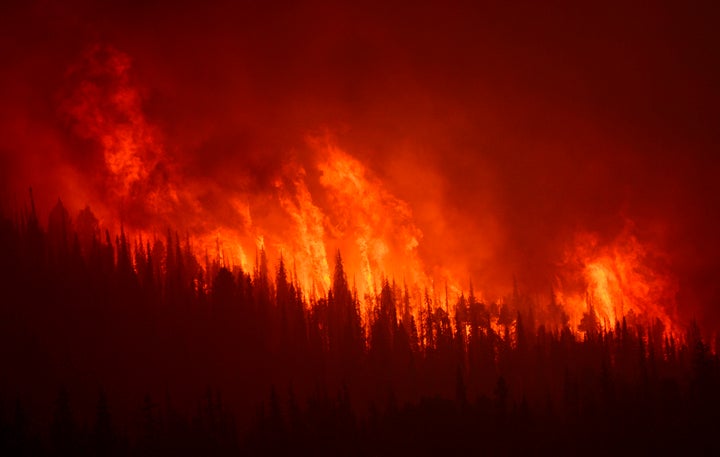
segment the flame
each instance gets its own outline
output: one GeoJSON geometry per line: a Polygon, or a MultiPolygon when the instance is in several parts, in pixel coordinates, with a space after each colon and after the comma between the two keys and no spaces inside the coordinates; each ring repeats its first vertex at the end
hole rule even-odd
{"type": "MultiPolygon", "coordinates": [[[[291,238],[289,247],[295,261],[295,267],[306,290],[324,294],[330,288],[330,273],[324,239],[324,214],[313,202],[312,197],[305,183],[306,172],[300,167],[288,186],[278,181],[280,203],[294,223],[295,236],[291,238]]],[[[284,243],[282,247],[287,247],[284,243]]]]}
{"type": "Polygon", "coordinates": [[[108,46],[93,46],[85,54],[81,63],[71,68],[69,75],[77,82],[62,107],[76,134],[97,144],[103,159],[102,185],[109,193],[104,210],[107,220],[113,220],[114,206],[125,208],[121,216],[126,227],[132,229],[134,213],[142,214],[142,222],[135,227],[139,231],[166,226],[188,230],[193,235],[195,253],[203,257],[212,253],[221,266],[238,266],[247,271],[252,269],[247,250],[266,251],[272,259],[283,255],[292,261],[294,272],[307,294],[324,294],[330,286],[329,245],[347,253],[346,264],[349,270],[361,273],[355,284],[359,295],[374,294],[385,277],[399,277],[411,285],[428,284],[428,279],[417,253],[422,233],[414,223],[409,205],[389,192],[382,183],[359,161],[333,143],[329,136],[306,139],[314,154],[313,171],[320,181],[312,186],[304,165],[289,158],[274,181],[274,195],[257,196],[248,191],[222,195],[224,203],[213,206],[203,200],[203,194],[212,183],[194,182],[183,175],[166,151],[159,129],[145,117],[142,107],[142,91],[132,84],[130,56],[108,46]],[[284,214],[280,220],[261,216],[271,213],[284,214]]]}
{"type": "Polygon", "coordinates": [[[359,255],[358,271],[363,275],[357,286],[360,293],[367,293],[377,290],[383,277],[389,275],[402,278],[411,285],[428,284],[428,277],[416,251],[423,234],[414,222],[410,205],[391,194],[379,180],[372,175],[362,163],[336,146],[327,137],[322,140],[314,139],[309,140],[320,153],[319,168],[322,174],[320,182],[329,194],[333,226],[331,230],[336,238],[352,238],[359,255]]]}
{"type": "MultiPolygon", "coordinates": [[[[133,83],[130,56],[105,45],[90,47],[82,62],[70,69],[69,77],[75,83],[62,108],[77,135],[94,143],[103,157],[98,188],[105,189],[105,221],[122,220],[126,228],[135,229],[148,240],[154,230],[172,227],[185,232],[193,239],[192,248],[198,258],[212,257],[218,265],[252,271],[252,260],[260,251],[273,260],[282,257],[292,264],[292,272],[308,298],[325,294],[332,283],[327,253],[340,250],[358,296],[366,299],[362,306],[365,312],[386,279],[401,281],[409,288],[415,317],[424,306],[423,289],[429,291],[437,307],[440,303],[435,285],[444,283],[448,312],[463,291],[457,274],[439,265],[425,266],[418,251],[424,235],[415,222],[410,204],[392,193],[371,169],[333,140],[330,134],[305,138],[312,155],[304,160],[288,154],[272,179],[271,189],[253,190],[237,185],[231,193],[214,183],[183,175],[181,168],[168,153],[159,128],[144,115],[142,91],[133,83]]],[[[562,304],[573,328],[579,329],[585,315],[591,315],[606,329],[624,317],[661,320],[667,329],[677,329],[674,313],[677,284],[663,268],[656,250],[647,248],[628,229],[611,242],[601,242],[599,235],[582,233],[577,236],[559,268],[555,286],[556,300],[562,304]]],[[[490,300],[481,290],[475,296],[490,300]]],[[[494,300],[502,306],[502,295],[494,300]]]]}
{"type": "Polygon", "coordinates": [[[88,49],[81,64],[71,68],[69,75],[79,75],[82,79],[64,105],[64,110],[72,122],[75,131],[80,137],[98,140],[101,147],[105,165],[111,179],[114,191],[120,196],[125,197],[129,195],[135,186],[148,180],[154,168],[164,153],[157,129],[147,121],[143,112],[140,92],[132,83],[130,77],[131,60],[129,56],[113,48],[96,45],[88,49]]]}
{"type": "Polygon", "coordinates": [[[558,279],[558,297],[563,304],[572,324],[578,328],[585,313],[592,313],[603,328],[610,328],[624,318],[629,318],[636,323],[647,325],[658,319],[664,324],[665,328],[679,335],[680,330],[673,312],[676,306],[677,281],[663,269],[663,257],[657,248],[652,252],[632,234],[632,224],[628,224],[621,234],[609,243],[602,244],[597,234],[582,233],[577,236],[574,244],[568,251],[558,279]],[[577,272],[574,276],[567,272],[577,272]]]}

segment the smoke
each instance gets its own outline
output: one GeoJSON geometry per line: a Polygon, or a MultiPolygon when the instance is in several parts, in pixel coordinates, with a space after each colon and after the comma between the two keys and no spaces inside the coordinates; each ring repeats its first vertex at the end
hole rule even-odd
{"type": "MultiPolygon", "coordinates": [[[[623,6],[621,15],[614,6],[536,5],[345,5],[329,2],[264,6],[249,2],[145,2],[98,5],[86,1],[11,4],[3,20],[0,125],[3,205],[23,202],[24,188],[33,185],[39,208],[49,209],[59,196],[73,209],[89,204],[107,224],[117,218],[133,226],[178,225],[213,238],[232,231],[246,246],[234,257],[250,257],[261,227],[286,225],[305,234],[310,244],[321,237],[345,251],[358,242],[328,228],[342,218],[332,198],[347,187],[329,187],[320,166],[327,152],[306,138],[330,138],[343,156],[360,163],[389,219],[382,222],[408,228],[386,250],[401,252],[404,238],[418,240],[412,252],[428,275],[454,276],[463,288],[471,282],[491,297],[508,293],[514,275],[525,292],[548,295],[577,233],[590,233],[608,247],[634,222],[633,240],[665,256],[679,282],[678,303],[686,318],[694,316],[716,328],[720,247],[716,233],[719,203],[717,145],[718,65],[714,56],[716,9],[623,6]],[[307,220],[324,221],[322,234],[307,220]]],[[[393,232],[379,223],[364,236],[380,256],[379,241],[393,232]]],[[[324,261],[315,247],[301,256],[315,265],[324,261]]],[[[274,242],[278,251],[291,249],[279,229],[274,242]]],[[[358,214],[346,215],[346,223],[357,225],[358,214]]]]}

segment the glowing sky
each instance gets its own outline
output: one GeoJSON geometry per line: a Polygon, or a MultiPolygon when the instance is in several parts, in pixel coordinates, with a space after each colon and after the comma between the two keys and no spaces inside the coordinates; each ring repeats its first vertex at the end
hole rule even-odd
{"type": "Polygon", "coordinates": [[[720,207],[718,87],[720,68],[716,54],[718,6],[636,6],[608,1],[597,7],[571,2],[511,2],[477,6],[475,2],[438,2],[434,5],[320,2],[212,2],[65,2],[6,2],[0,21],[0,193],[6,209],[24,198],[26,186],[33,185],[40,209],[47,211],[59,196],[75,204],[99,201],[108,196],[95,136],[80,133],[67,104],[88,77],[86,54],[92,45],[110,46],[129,58],[128,80],[143,129],[163,153],[167,186],[200,186],[205,192],[195,203],[228,216],[224,224],[243,224],[242,209],[222,210],[236,195],[266,195],[277,190],[278,179],[287,179],[288,163],[307,174],[308,190],[323,208],[316,152],[307,139],[330,133],[342,149],[362,162],[392,197],[407,203],[423,239],[417,251],[427,265],[444,265],[488,287],[516,275],[527,290],[544,290],[564,254],[564,246],[579,232],[597,233],[601,242],[614,240],[632,220],[638,240],[666,255],[679,284],[679,300],[688,314],[720,325],[718,217],[720,207]]]}

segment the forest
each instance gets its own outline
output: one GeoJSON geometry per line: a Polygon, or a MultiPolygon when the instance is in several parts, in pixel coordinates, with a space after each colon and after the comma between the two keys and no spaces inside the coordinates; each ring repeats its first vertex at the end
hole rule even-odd
{"type": "Polygon", "coordinates": [[[72,217],[59,200],[46,222],[39,220],[34,205],[0,219],[0,454],[66,456],[233,455],[315,454],[320,455],[590,454],[717,453],[720,418],[720,359],[693,321],[682,335],[672,334],[658,321],[649,325],[626,317],[609,327],[600,324],[590,304],[579,328],[571,328],[560,304],[553,302],[549,310],[536,311],[533,300],[517,289],[503,302],[485,303],[470,291],[455,298],[425,290],[422,303],[412,303],[408,286],[389,277],[374,294],[358,297],[344,269],[341,252],[336,253],[330,291],[320,294],[305,294],[295,279],[291,262],[269,259],[259,250],[252,272],[224,265],[216,253],[195,256],[191,237],[170,229],[147,239],[103,230],[89,207],[72,217]]]}

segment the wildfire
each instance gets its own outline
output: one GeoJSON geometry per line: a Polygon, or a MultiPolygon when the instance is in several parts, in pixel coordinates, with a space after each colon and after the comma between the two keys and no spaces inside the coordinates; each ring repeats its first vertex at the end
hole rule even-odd
{"type": "MultiPolygon", "coordinates": [[[[241,186],[229,193],[215,188],[215,184],[185,175],[163,143],[161,131],[144,115],[142,93],[132,82],[130,57],[111,47],[93,46],[85,55],[82,63],[70,69],[69,79],[74,83],[62,108],[77,135],[93,142],[102,155],[101,186],[105,190],[106,206],[100,209],[105,223],[120,224],[149,240],[155,231],[170,227],[186,232],[197,258],[213,258],[219,265],[251,271],[259,252],[273,261],[283,256],[308,298],[326,293],[332,284],[328,256],[340,249],[353,286],[359,297],[370,303],[387,278],[403,283],[410,289],[412,312],[417,318],[420,309],[425,307],[423,289],[437,298],[435,283],[444,283],[446,305],[451,307],[463,291],[458,276],[438,265],[425,266],[418,251],[423,235],[414,220],[411,206],[389,190],[370,168],[337,144],[330,134],[306,139],[306,146],[311,150],[310,159],[301,160],[290,155],[276,171],[269,190],[257,191],[241,186]],[[429,271],[443,271],[443,278],[436,277],[429,271]]],[[[677,330],[673,313],[676,284],[669,275],[652,268],[658,264],[628,229],[610,243],[601,243],[598,235],[580,234],[569,249],[557,275],[554,298],[563,306],[573,329],[584,329],[583,316],[591,316],[600,327],[609,328],[624,317],[647,321],[658,319],[669,329],[677,330]]],[[[504,297],[497,296],[495,301],[501,305],[504,297]]],[[[476,297],[485,297],[482,291],[475,291],[476,297]]]]}
{"type": "Polygon", "coordinates": [[[306,175],[304,169],[299,168],[288,186],[279,181],[277,185],[279,192],[280,203],[294,225],[294,236],[289,239],[287,243],[281,244],[281,252],[288,250],[292,254],[297,272],[302,275],[300,279],[306,290],[324,293],[330,288],[330,272],[324,240],[324,214],[313,202],[312,197],[304,180],[306,175]]]}
{"type": "Polygon", "coordinates": [[[602,244],[597,235],[587,233],[578,235],[573,246],[567,251],[565,260],[558,278],[558,295],[574,325],[580,327],[583,316],[588,315],[595,318],[601,327],[610,328],[625,317],[634,323],[650,324],[657,319],[661,321],[665,328],[676,333],[680,332],[673,312],[678,285],[671,275],[664,272],[662,259],[652,255],[648,250],[631,232],[632,224],[627,227],[613,242],[602,244]]]}
{"type": "Polygon", "coordinates": [[[340,239],[352,239],[359,254],[359,269],[362,274],[361,282],[357,286],[361,293],[377,290],[383,276],[401,277],[412,285],[428,282],[416,250],[423,235],[414,223],[409,205],[391,194],[361,163],[325,139],[323,142],[314,139],[313,144],[321,151],[319,167],[322,173],[320,180],[330,197],[333,236],[340,239]]]}
{"type": "Polygon", "coordinates": [[[158,130],[143,114],[141,93],[130,78],[131,58],[110,46],[93,46],[69,73],[75,84],[63,106],[77,136],[94,141],[101,152],[104,166],[102,185],[108,190],[107,208],[100,209],[109,221],[118,216],[117,207],[122,207],[121,218],[127,227],[143,231],[164,226],[180,227],[192,232],[198,254],[214,253],[225,266],[237,265],[246,270],[250,268],[248,248],[253,249],[253,240],[261,237],[266,240],[262,248],[275,257],[283,255],[292,260],[298,279],[307,291],[326,292],[330,284],[330,271],[327,258],[329,245],[358,251],[357,259],[351,253],[348,265],[362,274],[355,285],[361,295],[377,289],[384,275],[399,275],[414,284],[425,278],[416,251],[421,233],[413,223],[409,206],[389,193],[360,162],[331,143],[329,139],[309,139],[308,143],[315,151],[316,163],[310,164],[321,172],[320,187],[327,195],[327,208],[319,207],[309,189],[307,174],[303,165],[289,159],[274,181],[275,195],[261,198],[249,192],[221,196],[228,201],[221,210],[202,199],[205,183],[194,182],[183,175],[165,149],[158,130]],[[283,221],[267,223],[255,214],[284,213],[283,221]],[[390,261],[392,255],[401,255],[403,260],[390,261]],[[354,240],[354,246],[345,245],[345,240],[354,240]]]}
{"type": "Polygon", "coordinates": [[[80,78],[62,107],[79,137],[97,141],[102,151],[105,166],[111,186],[119,198],[127,198],[139,186],[146,185],[158,164],[163,158],[164,153],[157,128],[147,121],[142,108],[142,98],[140,92],[130,79],[131,60],[129,56],[112,48],[97,45],[88,49],[81,63],[69,69],[69,78],[80,78]]]}

